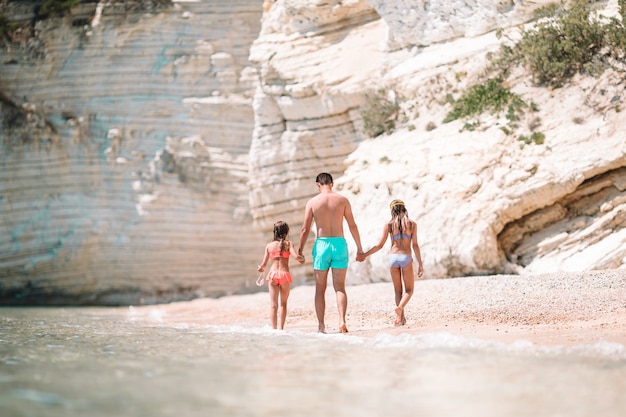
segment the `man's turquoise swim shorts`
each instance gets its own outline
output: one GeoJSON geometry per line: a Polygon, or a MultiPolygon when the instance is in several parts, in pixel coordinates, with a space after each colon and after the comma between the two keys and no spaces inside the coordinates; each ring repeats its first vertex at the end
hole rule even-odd
{"type": "Polygon", "coordinates": [[[346,239],[343,237],[320,237],[315,240],[312,252],[313,262],[313,269],[318,270],[327,270],[330,268],[344,269],[348,268],[349,254],[346,239]]]}

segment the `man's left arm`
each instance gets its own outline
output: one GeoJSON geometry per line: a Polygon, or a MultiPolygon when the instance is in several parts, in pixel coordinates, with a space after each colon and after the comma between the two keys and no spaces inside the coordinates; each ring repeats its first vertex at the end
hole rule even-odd
{"type": "Polygon", "coordinates": [[[346,220],[351,234],[357,246],[357,257],[363,254],[360,236],[357,224],[356,224],[350,203],[349,201],[346,201],[346,207],[344,212],[344,216],[346,220]]]}

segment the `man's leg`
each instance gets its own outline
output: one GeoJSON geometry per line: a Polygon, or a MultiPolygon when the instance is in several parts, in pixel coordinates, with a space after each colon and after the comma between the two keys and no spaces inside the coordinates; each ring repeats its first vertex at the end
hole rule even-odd
{"type": "Polygon", "coordinates": [[[345,288],[345,284],[347,269],[341,269],[333,268],[332,272],[333,280],[333,286],[336,293],[337,304],[340,322],[339,325],[339,329],[341,333],[346,333],[348,332],[346,324],[347,296],[345,288]]]}
{"type": "Polygon", "coordinates": [[[328,270],[314,270],[316,280],[315,301],[315,305],[316,313],[318,321],[318,331],[325,334],[325,325],[324,321],[325,309],[325,294],[327,286],[327,280],[328,270]]]}

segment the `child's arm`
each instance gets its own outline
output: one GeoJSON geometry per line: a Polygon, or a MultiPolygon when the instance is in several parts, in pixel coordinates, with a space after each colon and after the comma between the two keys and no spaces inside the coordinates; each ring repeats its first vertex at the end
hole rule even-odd
{"type": "Polygon", "coordinates": [[[293,242],[289,241],[289,247],[291,255],[301,264],[305,263],[305,259],[303,255],[298,254],[298,253],[294,245],[293,246],[293,242]]]}
{"type": "Polygon", "coordinates": [[[259,272],[263,272],[267,263],[269,259],[269,255],[268,246],[265,247],[264,257],[262,262],[258,267],[257,271],[259,272]]]}
{"type": "Polygon", "coordinates": [[[379,243],[363,254],[363,259],[375,253],[381,249],[383,249],[382,248],[386,242],[388,235],[388,226],[386,222],[383,228],[383,232],[379,241],[379,243]]]}
{"type": "Polygon", "coordinates": [[[419,246],[417,238],[417,226],[415,222],[414,224],[412,236],[412,245],[413,251],[415,254],[418,264],[418,269],[417,274],[420,279],[424,274],[423,263],[419,246]]]}

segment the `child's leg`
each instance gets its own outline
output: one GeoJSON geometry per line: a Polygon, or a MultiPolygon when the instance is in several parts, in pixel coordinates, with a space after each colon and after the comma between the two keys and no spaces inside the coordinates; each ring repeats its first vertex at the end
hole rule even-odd
{"type": "Polygon", "coordinates": [[[290,292],[290,285],[288,282],[283,284],[279,287],[280,289],[280,302],[281,306],[280,315],[280,329],[283,330],[286,319],[287,311],[287,302],[290,292]]]}
{"type": "Polygon", "coordinates": [[[409,263],[408,267],[402,268],[402,277],[404,285],[404,293],[400,302],[399,305],[402,308],[404,308],[413,295],[414,287],[414,276],[413,265],[409,263]]]}
{"type": "Polygon", "coordinates": [[[274,329],[277,329],[277,322],[278,304],[279,286],[272,281],[268,281],[268,285],[270,297],[270,318],[271,324],[274,329]]]}
{"type": "Polygon", "coordinates": [[[406,320],[404,314],[404,308],[408,303],[412,296],[414,291],[414,278],[413,263],[402,269],[402,278],[404,285],[404,293],[398,307],[402,309],[401,320],[401,324],[405,324],[406,320]]]}
{"type": "Polygon", "coordinates": [[[401,268],[390,268],[390,272],[394,289],[395,299],[395,306],[396,304],[395,312],[397,316],[395,323],[396,326],[402,324],[403,314],[403,309],[397,306],[401,303],[403,292],[401,268]]]}

